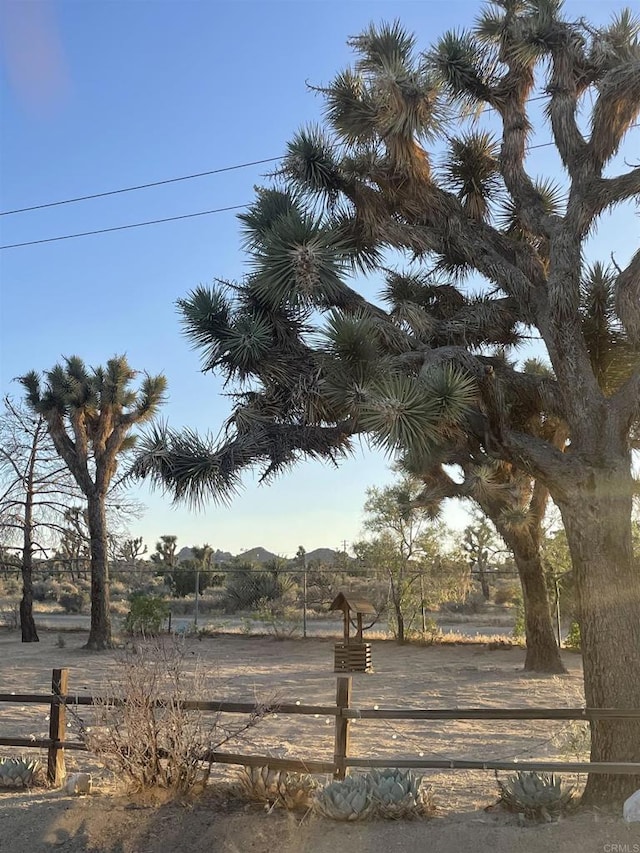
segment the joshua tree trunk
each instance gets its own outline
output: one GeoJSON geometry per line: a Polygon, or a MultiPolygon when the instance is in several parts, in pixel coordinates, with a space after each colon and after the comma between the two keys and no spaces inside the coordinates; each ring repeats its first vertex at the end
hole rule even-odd
{"type": "Polygon", "coordinates": [[[481,587],[482,594],[485,600],[489,602],[490,596],[490,589],[487,577],[486,569],[486,565],[482,557],[476,564],[481,587]]]}
{"type": "Polygon", "coordinates": [[[522,587],[526,643],[525,671],[545,673],[562,673],[567,671],[562,662],[553,627],[550,605],[539,546],[530,530],[498,530],[513,554],[522,587]]]}
{"type": "MultiPolygon", "coordinates": [[[[588,468],[582,484],[558,502],[562,514],[573,564],[576,585],[584,671],[586,706],[595,708],[640,709],[640,681],[635,677],[640,647],[640,575],[633,562],[631,526],[632,481],[628,456],[622,453],[618,458],[609,458],[588,468]]],[[[640,762],[640,720],[600,720],[591,724],[591,760],[598,761],[640,762]]],[[[620,802],[640,787],[640,774],[634,776],[590,774],[582,803],[620,802]]]]}
{"type": "Polygon", "coordinates": [[[105,508],[105,497],[97,492],[88,497],[88,524],[90,533],[91,549],[91,624],[89,638],[85,648],[98,651],[112,647],[112,643],[109,601],[109,581],[107,528],[105,508]]]}

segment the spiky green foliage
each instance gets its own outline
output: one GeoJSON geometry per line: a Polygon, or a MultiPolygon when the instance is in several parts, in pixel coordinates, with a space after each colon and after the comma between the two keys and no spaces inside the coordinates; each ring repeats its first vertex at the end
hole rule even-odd
{"type": "Polygon", "coordinates": [[[368,775],[377,816],[386,819],[410,819],[420,817],[427,817],[433,814],[434,808],[430,790],[425,787],[423,779],[415,775],[412,771],[393,768],[387,768],[380,770],[372,770],[368,775]]]}
{"type": "Polygon", "coordinates": [[[252,767],[244,766],[240,772],[240,784],[244,793],[250,800],[271,805],[282,807],[291,810],[308,810],[312,805],[314,795],[319,786],[318,782],[315,778],[308,774],[274,769],[268,766],[260,767],[252,767]]]}
{"type": "Polygon", "coordinates": [[[592,368],[600,386],[607,395],[614,393],[640,364],[640,348],[630,341],[617,315],[615,300],[615,285],[618,272],[613,268],[596,263],[587,269],[581,284],[581,299],[582,331],[589,354],[592,368]]]}
{"type": "Polygon", "coordinates": [[[389,768],[380,770],[373,770],[366,774],[347,776],[344,780],[331,783],[316,791],[313,803],[314,811],[324,817],[340,821],[358,821],[372,818],[393,819],[409,819],[429,817],[433,814],[434,808],[431,793],[423,784],[423,779],[410,771],[389,768]]]}
{"type": "Polygon", "coordinates": [[[357,821],[364,820],[372,816],[374,806],[371,789],[366,776],[360,775],[347,776],[344,780],[333,782],[316,792],[314,800],[314,811],[324,817],[340,821],[357,821]]]}
{"type": "Polygon", "coordinates": [[[14,788],[29,787],[33,784],[34,778],[40,766],[39,760],[30,760],[23,758],[0,758],[0,787],[14,788]]]}
{"type": "Polygon", "coordinates": [[[496,772],[496,778],[500,794],[500,799],[507,808],[533,818],[549,818],[563,813],[569,806],[573,798],[574,786],[564,786],[561,777],[550,774],[533,771],[521,771],[503,781],[499,779],[496,772]]]}
{"type": "Polygon", "coordinates": [[[444,162],[443,169],[445,180],[457,194],[469,216],[479,221],[485,220],[489,215],[491,205],[501,188],[501,184],[498,159],[499,151],[497,143],[489,133],[473,133],[451,139],[449,152],[444,162]]]}

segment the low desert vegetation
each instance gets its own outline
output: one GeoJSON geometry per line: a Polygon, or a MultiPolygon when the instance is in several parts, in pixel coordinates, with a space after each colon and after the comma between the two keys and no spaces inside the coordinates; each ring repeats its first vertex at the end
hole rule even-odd
{"type": "Polygon", "coordinates": [[[135,642],[117,658],[116,674],[104,686],[105,698],[98,700],[90,724],[74,711],[80,733],[90,753],[108,770],[112,772],[117,783],[130,790],[166,789],[180,796],[201,791],[208,782],[216,749],[233,744],[237,747],[246,732],[258,725],[276,702],[257,704],[255,712],[234,723],[226,723],[221,713],[188,709],[184,703],[210,699],[214,692],[220,700],[221,681],[211,672],[205,671],[200,660],[191,656],[183,642],[176,640],[164,642],[135,642]]]}

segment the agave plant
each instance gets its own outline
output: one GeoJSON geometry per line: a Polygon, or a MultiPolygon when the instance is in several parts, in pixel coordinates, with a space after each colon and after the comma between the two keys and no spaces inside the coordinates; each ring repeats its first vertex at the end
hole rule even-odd
{"type": "Polygon", "coordinates": [[[29,787],[33,782],[34,776],[40,766],[38,760],[27,760],[23,758],[2,758],[0,761],[0,787],[29,787]]]}
{"type": "Polygon", "coordinates": [[[509,809],[533,818],[549,818],[562,812],[567,808],[573,797],[574,786],[563,786],[561,777],[550,774],[533,771],[520,771],[516,774],[503,781],[496,776],[500,794],[500,800],[509,809]]]}
{"type": "Polygon", "coordinates": [[[309,774],[275,770],[268,766],[256,767],[244,766],[240,774],[240,784],[247,797],[254,801],[282,806],[290,810],[307,809],[312,805],[313,797],[319,783],[309,774]]]}
{"type": "Polygon", "coordinates": [[[374,812],[374,805],[370,782],[366,775],[347,776],[343,781],[332,782],[316,792],[313,804],[316,812],[323,816],[334,820],[347,821],[354,821],[368,819],[374,812]]]}
{"type": "Polygon", "coordinates": [[[386,768],[382,770],[373,770],[369,775],[369,783],[377,815],[386,819],[406,819],[421,816],[425,816],[433,812],[434,807],[430,791],[423,787],[423,777],[418,777],[410,771],[386,768]]]}

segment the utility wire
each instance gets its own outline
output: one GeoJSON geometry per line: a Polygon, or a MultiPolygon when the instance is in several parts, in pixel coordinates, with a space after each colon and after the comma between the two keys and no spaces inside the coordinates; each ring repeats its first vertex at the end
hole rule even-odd
{"type": "Polygon", "coordinates": [[[187,219],[246,208],[246,204],[225,207],[176,216],[141,222],[88,231],[25,242],[0,246],[0,250],[15,248],[53,242],[87,236],[142,227],[157,224],[187,219]]]}
{"type": "Polygon", "coordinates": [[[71,198],[0,212],[0,216],[5,216],[58,206],[140,190],[204,177],[280,160],[282,157],[270,157],[215,169],[183,176],[176,177],[143,184],[71,198]]]}
{"type": "MultiPolygon", "coordinates": [[[[141,227],[203,216],[247,208],[249,203],[224,207],[210,210],[146,221],[76,233],[0,246],[0,251],[4,250],[60,241],[141,227]]],[[[555,146],[555,142],[547,142],[526,147],[527,152],[538,149],[555,146]]],[[[112,191],[106,195],[129,190],[125,189],[112,191]]],[[[640,127],[640,123],[630,125],[629,129],[640,127]]],[[[267,160],[254,162],[267,162],[271,160],[277,160],[282,158],[268,158],[267,160]]],[[[233,168],[242,168],[242,165],[237,167],[227,167],[219,172],[233,168]]],[[[183,180],[182,177],[159,183],[167,183],[173,180],[183,180]]],[[[68,202],[57,202],[52,204],[62,204],[68,202]]],[[[142,186],[153,186],[151,184],[142,186]]],[[[97,196],[86,196],[89,198],[97,196]]]]}
{"type": "MultiPolygon", "coordinates": [[[[276,161],[282,160],[283,156],[260,159],[192,174],[106,191],[24,207],[6,211],[0,211],[0,216],[5,216],[58,206],[140,190],[199,178],[241,169],[276,161]]],[[[546,94],[527,99],[527,103],[546,99],[546,94]]],[[[469,117],[464,114],[459,114],[453,118],[462,120],[469,117]]],[[[486,107],[481,113],[493,112],[496,108],[486,107]]]]}

